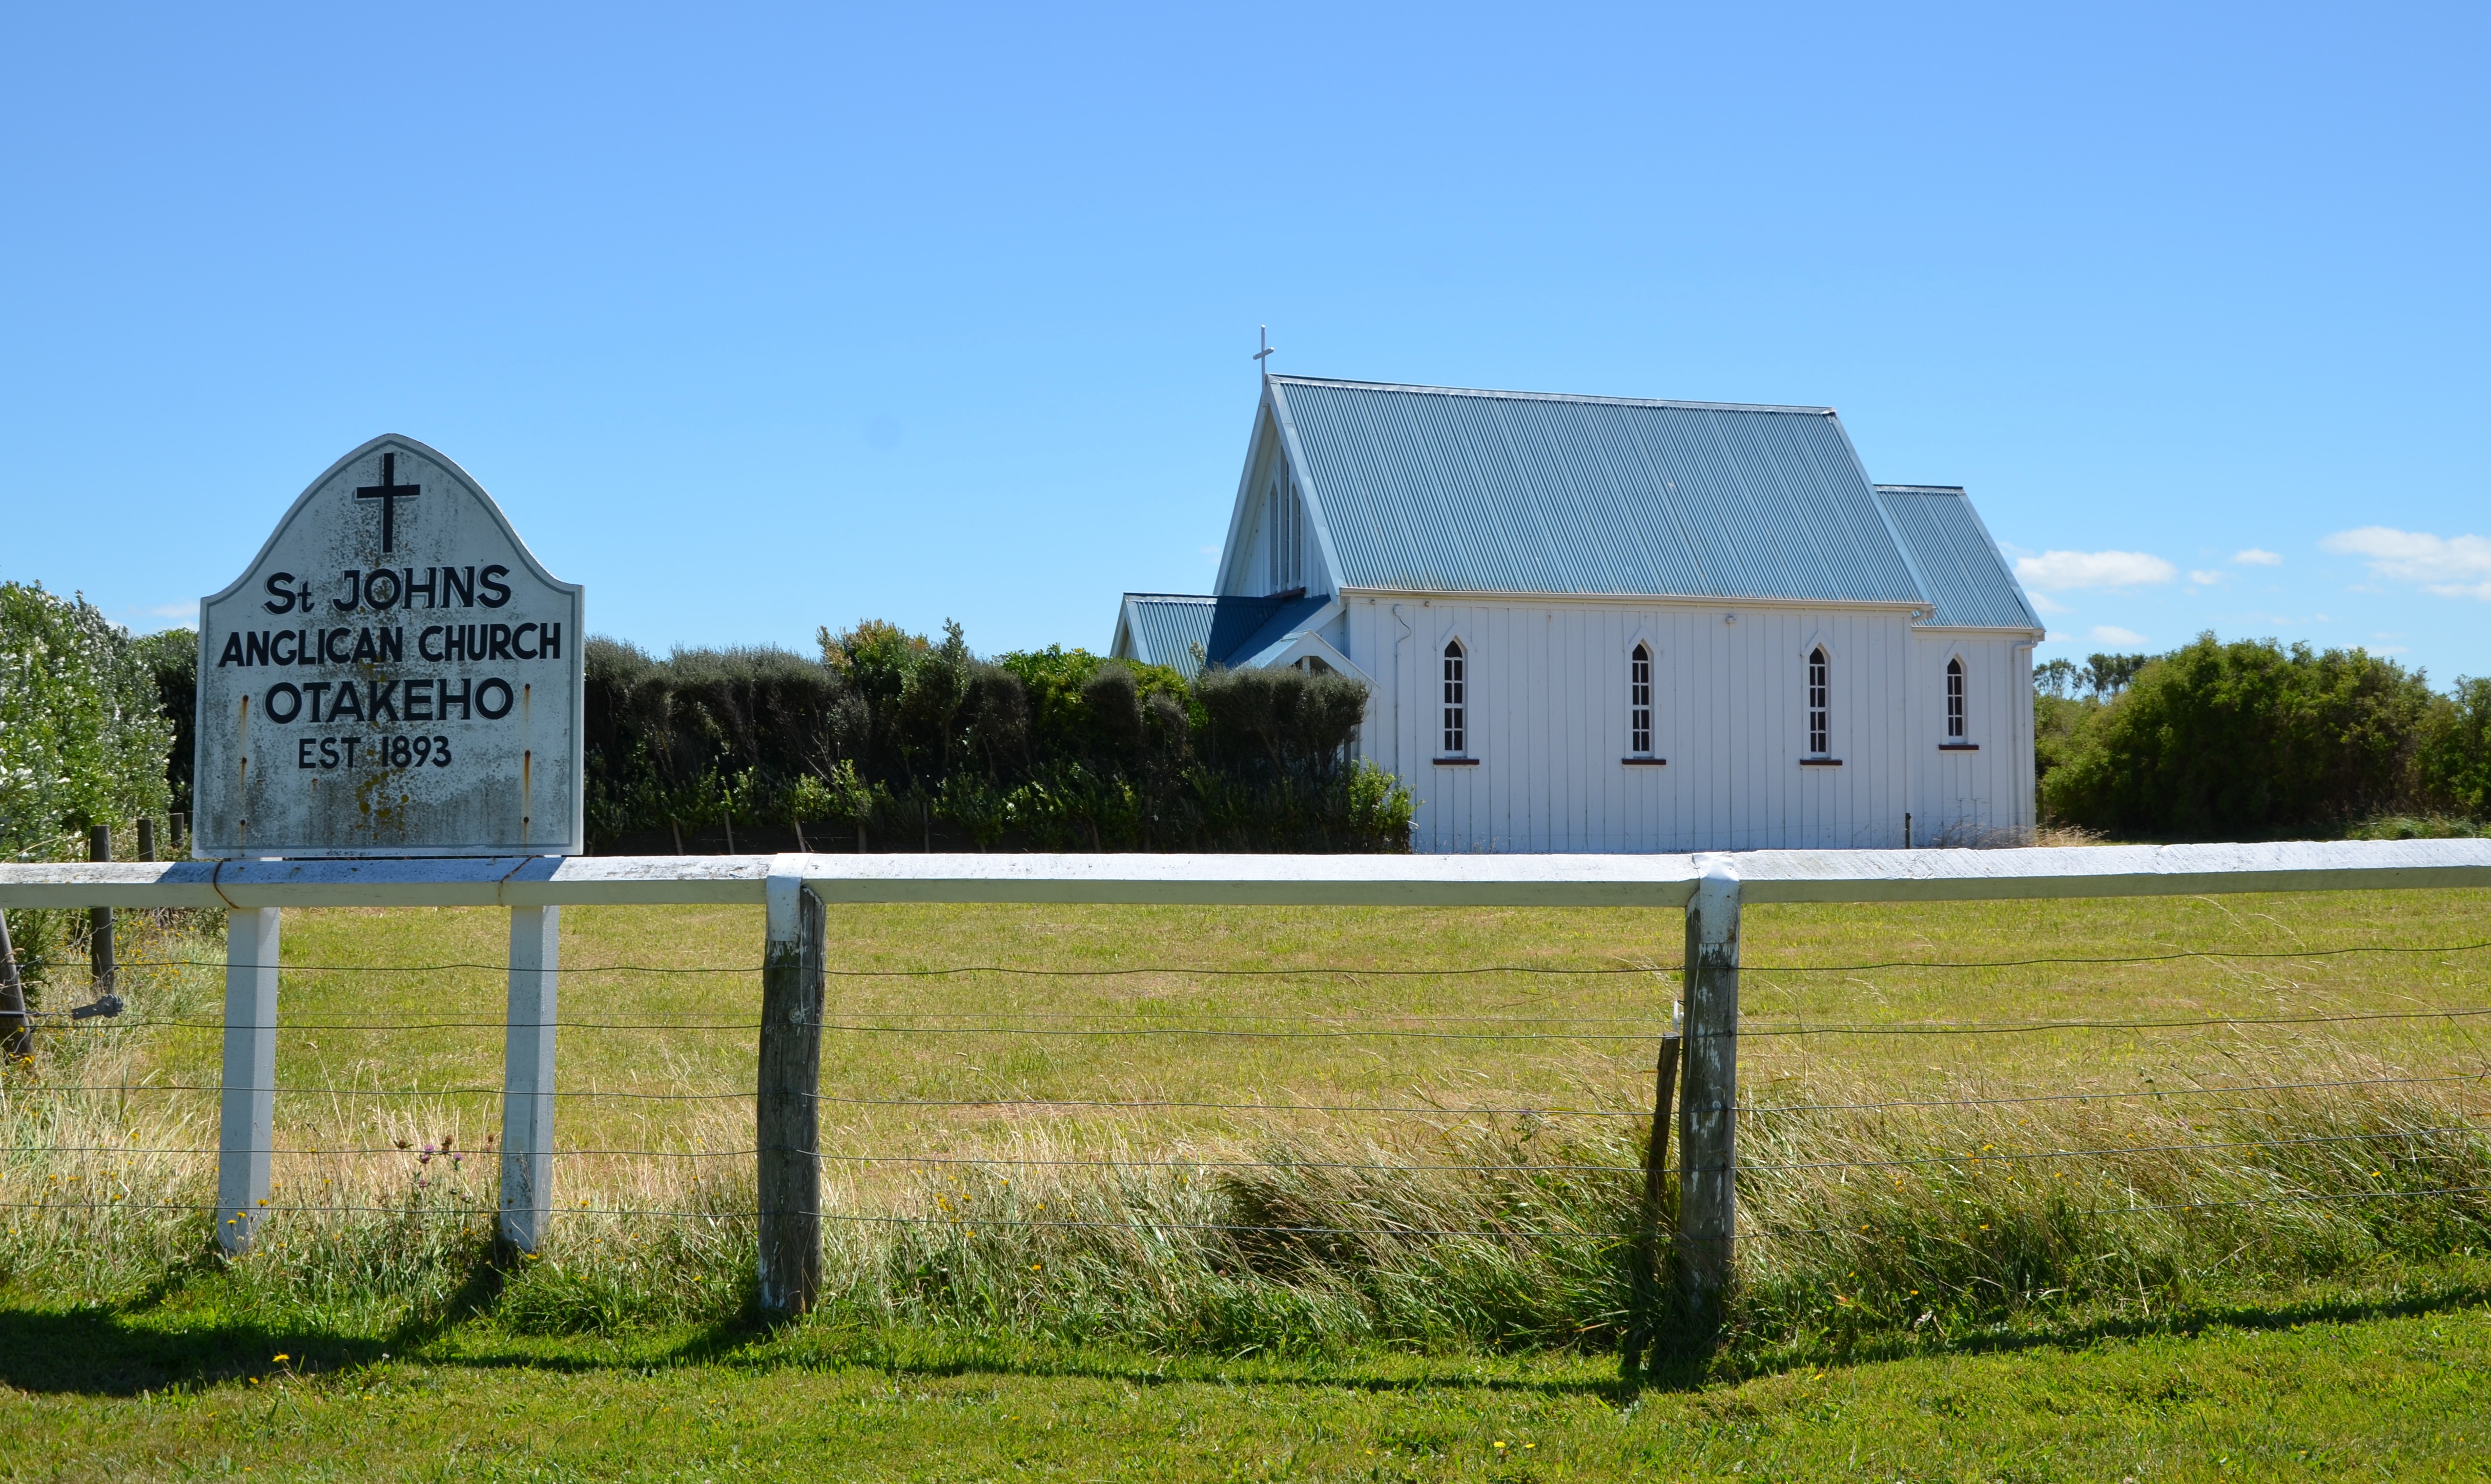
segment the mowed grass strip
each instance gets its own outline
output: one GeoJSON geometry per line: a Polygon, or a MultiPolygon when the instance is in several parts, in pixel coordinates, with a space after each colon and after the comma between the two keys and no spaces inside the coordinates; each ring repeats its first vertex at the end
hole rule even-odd
{"type": "Polygon", "coordinates": [[[261,1478],[274,1480],[496,1478],[949,1481],[984,1479],[1513,1480],[1838,1477],[2039,1481],[2486,1477],[2491,1423],[2478,1402],[2491,1369],[2491,1311],[2466,1305],[2397,1313],[2392,1299],[2376,1318],[2301,1315],[2262,1327],[2226,1326],[2040,1349],[1801,1369],[1690,1389],[1623,1390],[1597,1357],[1362,1357],[1321,1364],[1197,1360],[919,1336],[874,1343],[804,1332],[720,1349],[704,1337],[516,1342],[471,1330],[440,1337],[414,1355],[253,1331],[190,1332],[163,1316],[134,1324],[56,1310],[0,1310],[0,1380],[15,1389],[0,1415],[0,1479],[261,1478]],[[161,1361],[171,1353],[192,1363],[168,1388],[161,1361]]]}

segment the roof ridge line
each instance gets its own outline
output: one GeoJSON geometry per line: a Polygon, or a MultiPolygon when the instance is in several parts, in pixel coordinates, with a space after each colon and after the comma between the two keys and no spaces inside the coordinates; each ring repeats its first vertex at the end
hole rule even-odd
{"type": "Polygon", "coordinates": [[[1275,383],[1336,387],[1408,393],[1551,401],[1691,410],[1751,412],[1809,416],[1838,416],[1831,406],[1797,404],[1760,404],[1493,389],[1466,388],[1421,384],[1402,384],[1344,378],[1326,378],[1275,372],[1267,378],[1275,383]]]}

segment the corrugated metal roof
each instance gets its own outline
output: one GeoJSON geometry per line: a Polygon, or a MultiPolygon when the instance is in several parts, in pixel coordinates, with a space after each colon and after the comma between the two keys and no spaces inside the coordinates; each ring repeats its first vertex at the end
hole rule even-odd
{"type": "Polygon", "coordinates": [[[1304,596],[1232,597],[1127,593],[1124,602],[1130,621],[1137,659],[1175,668],[1190,679],[1207,664],[1230,666],[1294,635],[1297,628],[1325,607],[1329,598],[1304,596]]]}
{"type": "Polygon", "coordinates": [[[1910,557],[1937,612],[1931,623],[1941,626],[2043,628],[2040,622],[1961,487],[1877,485],[1874,491],[1910,557]]]}
{"type": "Polygon", "coordinates": [[[1272,376],[1274,398],[1303,455],[1299,476],[1319,508],[1346,586],[1426,591],[1535,592],[1908,601],[1922,597],[1841,426],[1830,410],[1454,390],[1272,376]]]}
{"type": "Polygon", "coordinates": [[[1177,668],[1190,678],[1202,665],[1194,651],[1197,646],[1207,647],[1217,599],[1204,596],[1126,594],[1123,604],[1125,616],[1129,623],[1134,657],[1146,663],[1162,664],[1177,668]]]}

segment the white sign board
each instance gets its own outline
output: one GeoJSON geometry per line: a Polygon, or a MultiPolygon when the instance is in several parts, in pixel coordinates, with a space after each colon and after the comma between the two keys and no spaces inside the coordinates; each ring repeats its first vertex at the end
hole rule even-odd
{"type": "Polygon", "coordinates": [[[241,580],[202,601],[193,800],[197,858],[575,855],[582,852],[582,588],[554,579],[528,552],[494,501],[454,462],[413,439],[386,435],[347,454],[300,495],[241,580]]]}

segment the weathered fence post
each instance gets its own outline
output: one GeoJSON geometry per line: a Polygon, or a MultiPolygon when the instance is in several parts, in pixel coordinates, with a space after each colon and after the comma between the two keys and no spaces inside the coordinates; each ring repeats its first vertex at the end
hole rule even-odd
{"type": "Polygon", "coordinates": [[[31,1057],[33,1050],[32,1021],[27,1012],[13,944],[8,931],[5,913],[0,911],[0,1051],[13,1060],[31,1057]]]}
{"type": "Polygon", "coordinates": [[[826,921],[823,904],[803,883],[803,856],[776,858],[766,884],[767,920],[756,1101],[759,1302],[763,1312],[781,1317],[806,1312],[817,1297],[821,1275],[820,1167],[817,1101],[824,996],[826,921]]]}
{"type": "MultiPolygon", "coordinates": [[[[114,948],[114,910],[107,906],[90,907],[90,953],[94,999],[100,1003],[114,996],[117,972],[114,948]]],[[[100,825],[92,828],[90,838],[90,861],[108,862],[113,858],[110,826],[100,825]]]]}
{"type": "Polygon", "coordinates": [[[1629,1249],[1631,1314],[1621,1355],[1622,1376],[1630,1381],[1637,1375],[1644,1354],[1656,1342],[1661,1306],[1659,1275],[1660,1227],[1665,1208],[1668,1144],[1674,1114],[1674,1094],[1683,1057],[1683,1035],[1674,1029],[1663,1034],[1656,1059],[1655,1102],[1645,1158],[1644,1186],[1633,1241],[1629,1249]]]}
{"type": "Polygon", "coordinates": [[[228,1254],[248,1252],[270,1191],[280,913],[277,908],[229,910],[220,1141],[218,1239],[228,1254]]]}
{"type": "Polygon", "coordinates": [[[1686,910],[1685,959],[1685,1086],[1682,1097],[1678,1253],[1680,1298],[1691,1344],[1707,1346],[1718,1335],[1733,1266],[1736,1215],[1736,1055],[1741,883],[1729,859],[1718,856],[1697,858],[1702,874],[1686,910]]]}
{"type": "Polygon", "coordinates": [[[542,1248],[551,1209],[559,957],[559,906],[512,908],[498,1239],[506,1253],[535,1253],[542,1248]]]}

